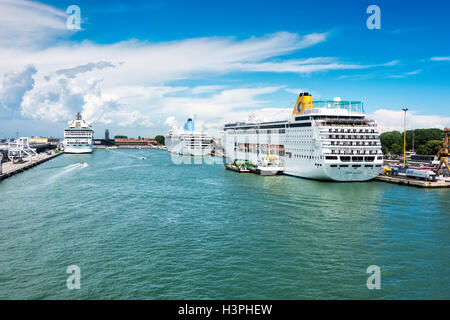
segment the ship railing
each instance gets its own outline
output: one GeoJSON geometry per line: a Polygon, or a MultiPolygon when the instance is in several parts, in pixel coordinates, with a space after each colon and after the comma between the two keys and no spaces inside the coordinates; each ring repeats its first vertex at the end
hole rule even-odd
{"type": "Polygon", "coordinates": [[[341,109],[344,109],[350,111],[348,112],[353,112],[364,113],[364,109],[363,104],[361,101],[346,101],[324,100],[315,100],[317,101],[313,101],[314,107],[315,108],[341,109]]]}
{"type": "Polygon", "coordinates": [[[359,127],[377,127],[377,124],[375,123],[355,124],[352,124],[347,121],[343,120],[341,120],[338,122],[334,122],[323,120],[316,120],[316,125],[320,127],[352,127],[350,128],[359,127]],[[345,124],[341,123],[344,122],[345,122],[345,124]]]}
{"type": "Polygon", "coordinates": [[[370,135],[359,137],[355,135],[356,136],[352,136],[344,135],[345,137],[339,137],[343,135],[341,135],[337,134],[324,134],[324,137],[321,138],[324,140],[328,139],[339,140],[378,140],[378,137],[374,137],[373,135],[370,135]]]}

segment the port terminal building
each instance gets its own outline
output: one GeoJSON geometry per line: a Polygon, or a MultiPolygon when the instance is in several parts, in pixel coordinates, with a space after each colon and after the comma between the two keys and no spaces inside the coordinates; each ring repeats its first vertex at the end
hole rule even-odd
{"type": "Polygon", "coordinates": [[[145,138],[147,139],[94,139],[94,148],[98,148],[99,149],[108,147],[115,146],[119,148],[136,148],[141,147],[145,148],[152,147],[157,145],[157,141],[153,139],[145,138]]]}
{"type": "Polygon", "coordinates": [[[143,139],[115,139],[115,145],[120,148],[126,148],[145,147],[152,147],[157,145],[157,141],[153,139],[147,138],[143,139]]]}

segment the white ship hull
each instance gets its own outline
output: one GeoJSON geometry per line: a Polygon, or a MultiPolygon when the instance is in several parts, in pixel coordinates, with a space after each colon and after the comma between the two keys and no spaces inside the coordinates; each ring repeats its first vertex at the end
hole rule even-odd
{"type": "MultiPolygon", "coordinates": [[[[318,152],[315,157],[319,159],[311,162],[310,159],[280,158],[284,165],[276,170],[286,175],[302,178],[329,181],[335,181],[346,182],[367,181],[373,179],[381,172],[382,168],[383,160],[379,159],[369,163],[350,162],[346,163],[337,162],[333,163],[328,163],[322,159],[320,161],[320,154],[318,152]],[[335,164],[335,168],[331,166],[335,164]]],[[[258,163],[258,158],[255,153],[234,152],[233,148],[229,145],[225,145],[228,157],[228,161],[231,163],[235,160],[247,160],[253,163],[258,163]]]]}
{"type": "Polygon", "coordinates": [[[64,151],[65,153],[74,154],[92,153],[93,150],[92,145],[87,145],[83,146],[65,146],[64,151]]]}
{"type": "Polygon", "coordinates": [[[205,156],[210,154],[211,152],[211,148],[194,148],[184,147],[180,153],[179,153],[180,155],[195,156],[205,156]]]}
{"type": "Polygon", "coordinates": [[[170,148],[168,145],[168,151],[175,154],[190,156],[205,156],[211,154],[211,147],[206,147],[202,148],[200,147],[196,148],[192,148],[183,144],[181,141],[179,144],[174,146],[170,145],[170,148]]]}
{"type": "Polygon", "coordinates": [[[349,167],[340,168],[338,167],[330,167],[330,165],[325,165],[319,168],[312,165],[306,165],[284,170],[284,174],[297,177],[311,179],[328,181],[351,182],[358,182],[367,181],[372,179],[376,177],[380,172],[381,168],[373,166],[371,167],[362,167],[356,168],[352,167],[352,164],[349,164],[349,167]]]}

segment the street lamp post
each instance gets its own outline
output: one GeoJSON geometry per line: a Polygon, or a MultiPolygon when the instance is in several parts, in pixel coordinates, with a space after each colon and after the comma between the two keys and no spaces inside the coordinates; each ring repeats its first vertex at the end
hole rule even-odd
{"type": "Polygon", "coordinates": [[[405,169],[406,165],[406,114],[408,110],[408,108],[404,108],[402,109],[404,112],[404,140],[403,157],[403,166],[405,169]]]}

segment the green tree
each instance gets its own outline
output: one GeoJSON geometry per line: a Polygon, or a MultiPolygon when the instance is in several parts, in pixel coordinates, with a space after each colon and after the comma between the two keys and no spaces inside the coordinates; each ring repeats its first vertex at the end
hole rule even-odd
{"type": "Polygon", "coordinates": [[[389,149],[385,146],[382,146],[382,151],[384,155],[385,153],[385,155],[389,153],[389,149]]]}
{"type": "Polygon", "coordinates": [[[123,135],[117,135],[113,137],[116,139],[128,139],[128,137],[123,135]]]}
{"type": "MultiPolygon", "coordinates": [[[[434,128],[428,129],[420,129],[410,130],[406,131],[406,150],[412,150],[414,146],[417,152],[420,146],[423,146],[420,148],[421,154],[425,154],[421,152],[426,152],[426,148],[430,147],[433,145],[425,146],[430,141],[442,141],[444,134],[443,130],[438,129],[434,128]]],[[[395,154],[392,150],[394,144],[398,144],[403,150],[403,133],[396,131],[392,131],[388,132],[385,132],[380,135],[380,139],[382,146],[387,148],[390,152],[395,154]]],[[[430,152],[434,152],[435,148],[434,146],[433,148],[427,152],[430,152]]]]}
{"type": "MultiPolygon", "coordinates": [[[[430,128],[428,129],[422,129],[408,130],[406,133],[407,149],[412,150],[413,148],[413,139],[414,141],[414,148],[418,148],[418,146],[423,145],[425,145],[428,141],[433,140],[441,140],[444,138],[444,134],[443,130],[434,128],[430,128]]],[[[402,137],[403,139],[403,134],[402,137]]]]}
{"type": "Polygon", "coordinates": [[[427,149],[425,145],[419,145],[416,149],[416,153],[422,155],[428,155],[429,153],[428,147],[427,149]]]}
{"type": "Polygon", "coordinates": [[[400,132],[396,131],[392,131],[388,132],[385,132],[380,135],[380,141],[382,145],[392,152],[392,148],[394,144],[403,145],[402,135],[400,132]]]}
{"type": "Polygon", "coordinates": [[[403,149],[402,144],[400,144],[394,143],[391,148],[390,150],[391,154],[393,154],[398,155],[403,154],[403,149]]]}
{"type": "Polygon", "coordinates": [[[424,155],[436,155],[441,147],[442,147],[442,140],[429,140],[431,141],[427,141],[425,145],[421,145],[417,148],[416,153],[424,155]]]}
{"type": "Polygon", "coordinates": [[[157,135],[155,138],[155,139],[159,145],[165,145],[165,137],[161,135],[157,135]]]}

